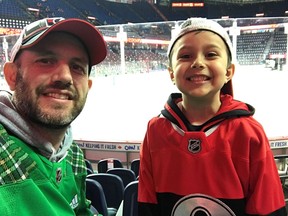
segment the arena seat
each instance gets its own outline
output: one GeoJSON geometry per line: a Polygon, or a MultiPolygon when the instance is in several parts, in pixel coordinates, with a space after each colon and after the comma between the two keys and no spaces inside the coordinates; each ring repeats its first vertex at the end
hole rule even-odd
{"type": "Polygon", "coordinates": [[[86,181],[86,198],[91,201],[92,206],[96,209],[98,213],[102,214],[104,216],[115,216],[117,211],[116,210],[115,208],[108,208],[107,205],[105,195],[102,187],[100,183],[95,180],[87,178],[86,181]]]}
{"type": "Polygon", "coordinates": [[[136,180],[136,178],[135,174],[131,169],[123,168],[112,168],[107,170],[107,173],[113,174],[118,176],[122,179],[124,187],[124,188],[131,182],[136,180]]]}
{"type": "Polygon", "coordinates": [[[138,181],[133,181],[126,186],[124,192],[123,209],[123,216],[138,216],[138,203],[137,199],[138,195],[138,181]]]}
{"type": "Polygon", "coordinates": [[[90,174],[94,173],[94,172],[91,162],[87,159],[85,159],[86,169],[87,167],[87,173],[90,174]]]}
{"type": "Polygon", "coordinates": [[[103,159],[99,161],[97,165],[98,169],[98,173],[106,173],[108,169],[113,168],[123,168],[123,164],[122,163],[119,159],[115,158],[105,158],[107,159],[103,159]]]}
{"type": "Polygon", "coordinates": [[[135,173],[136,179],[139,175],[140,161],[140,160],[139,158],[137,159],[132,160],[131,165],[131,170],[135,173]]]}
{"type": "Polygon", "coordinates": [[[89,174],[86,179],[91,179],[95,180],[100,183],[103,189],[105,195],[106,201],[108,208],[113,208],[118,210],[119,207],[123,199],[124,193],[124,187],[122,179],[118,176],[113,174],[103,173],[97,173],[93,174],[89,174]]]}

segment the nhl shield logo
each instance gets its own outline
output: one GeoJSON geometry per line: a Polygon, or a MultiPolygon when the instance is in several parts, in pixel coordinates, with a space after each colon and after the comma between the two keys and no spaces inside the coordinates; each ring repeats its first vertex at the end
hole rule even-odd
{"type": "Polygon", "coordinates": [[[199,153],[201,150],[201,141],[197,139],[190,139],[188,142],[188,151],[192,153],[199,153]]]}

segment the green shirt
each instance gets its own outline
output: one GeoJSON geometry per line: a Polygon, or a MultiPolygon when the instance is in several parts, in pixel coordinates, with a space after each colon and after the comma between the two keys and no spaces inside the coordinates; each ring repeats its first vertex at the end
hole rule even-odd
{"type": "Polygon", "coordinates": [[[1,202],[0,209],[0,215],[11,216],[60,216],[77,215],[81,216],[92,215],[89,209],[90,202],[86,199],[85,190],[86,167],[81,149],[74,142],[69,149],[65,158],[57,162],[51,162],[46,158],[37,153],[37,149],[32,149],[33,147],[27,145],[17,138],[8,134],[4,128],[0,123],[0,198],[1,202]]]}

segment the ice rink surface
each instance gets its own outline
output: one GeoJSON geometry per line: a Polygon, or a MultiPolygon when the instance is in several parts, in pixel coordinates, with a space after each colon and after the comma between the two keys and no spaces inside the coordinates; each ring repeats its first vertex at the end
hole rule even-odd
{"type": "MultiPolygon", "coordinates": [[[[128,74],[103,77],[96,77],[93,81],[93,85],[88,97],[87,105],[76,121],[72,125],[74,138],[78,140],[105,141],[140,141],[143,139],[149,119],[159,114],[171,92],[175,92],[178,90],[172,85],[167,70],[161,71],[152,71],[148,73],[138,74],[128,74]]],[[[287,97],[288,93],[288,69],[287,67],[280,71],[264,67],[264,65],[256,66],[241,66],[237,65],[235,75],[233,79],[234,94],[234,98],[250,104],[255,107],[256,111],[254,116],[263,126],[269,138],[288,136],[288,101],[287,97]]]]}

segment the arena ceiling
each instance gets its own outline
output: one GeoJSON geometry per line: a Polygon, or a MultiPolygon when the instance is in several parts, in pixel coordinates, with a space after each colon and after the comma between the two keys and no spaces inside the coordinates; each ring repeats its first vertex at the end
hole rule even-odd
{"type": "Polygon", "coordinates": [[[221,3],[238,4],[252,4],[257,3],[274,2],[282,2],[287,0],[204,0],[204,2],[209,3],[221,3]]]}

